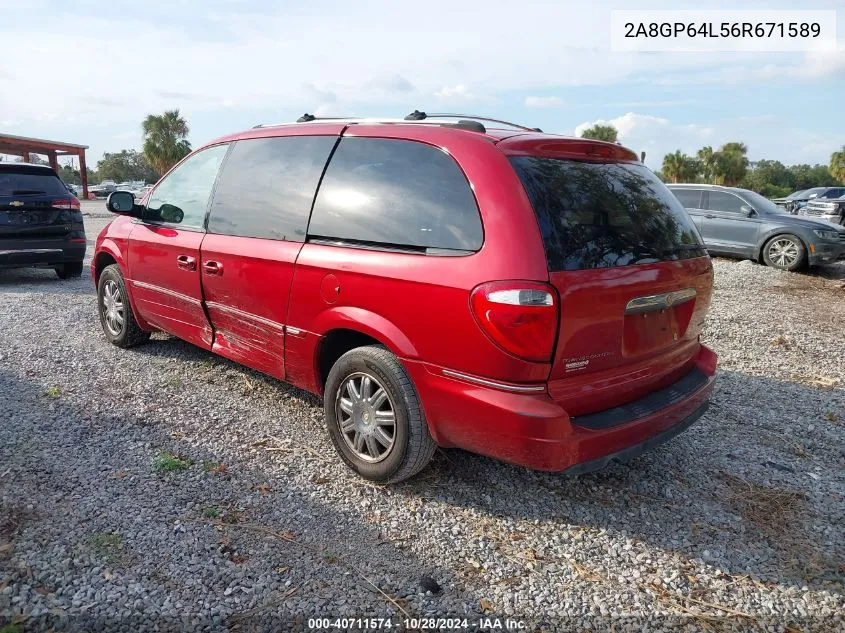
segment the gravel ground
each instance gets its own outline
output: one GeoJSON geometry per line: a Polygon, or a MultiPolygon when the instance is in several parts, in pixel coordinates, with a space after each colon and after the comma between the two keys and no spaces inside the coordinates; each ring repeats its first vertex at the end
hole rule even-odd
{"type": "MultiPolygon", "coordinates": [[[[315,398],[169,337],[156,334],[150,344],[126,352],[108,345],[101,334],[90,277],[61,283],[51,271],[0,271],[0,626],[13,620],[20,630],[287,630],[307,627],[309,617],[354,617],[461,616],[472,626],[480,617],[513,616],[544,630],[718,629],[835,630],[845,629],[845,460],[842,441],[845,436],[845,266],[827,268],[823,276],[782,273],[746,262],[716,260],[716,290],[704,339],[721,355],[720,376],[710,412],[683,435],[628,465],[573,479],[521,469],[459,451],[439,451],[430,467],[411,482],[382,488],[356,478],[342,466],[320,424],[322,408],[315,398]]],[[[86,219],[91,237],[107,222],[95,214],[86,219]]]]}

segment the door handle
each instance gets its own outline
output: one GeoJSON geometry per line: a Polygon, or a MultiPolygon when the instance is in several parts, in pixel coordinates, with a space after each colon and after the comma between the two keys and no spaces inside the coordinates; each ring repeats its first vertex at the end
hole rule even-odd
{"type": "Polygon", "coordinates": [[[203,268],[204,272],[208,275],[219,276],[223,274],[223,265],[219,262],[211,260],[203,263],[203,268]]]}
{"type": "Polygon", "coordinates": [[[176,257],[177,261],[177,266],[181,269],[191,271],[195,271],[197,267],[195,258],[190,256],[184,255],[180,255],[176,257]]]}
{"type": "Polygon", "coordinates": [[[705,214],[705,218],[710,219],[714,219],[715,217],[715,216],[711,214],[707,214],[706,216],[705,214]]]}

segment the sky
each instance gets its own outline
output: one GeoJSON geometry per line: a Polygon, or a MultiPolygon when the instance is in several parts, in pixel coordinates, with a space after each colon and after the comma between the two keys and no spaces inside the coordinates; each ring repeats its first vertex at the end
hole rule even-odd
{"type": "Polygon", "coordinates": [[[190,141],[196,147],[219,136],[262,123],[292,121],[305,112],[327,115],[400,117],[415,109],[479,114],[536,126],[548,132],[572,135],[599,121],[616,125],[624,145],[646,153],[646,164],[658,170],[664,154],[679,149],[688,153],[738,139],[748,144],[750,160],[775,159],[786,164],[826,162],[845,143],[845,0],[807,0],[801,9],[837,9],[838,50],[824,53],[612,53],[609,34],[611,9],[791,9],[795,3],[777,1],[639,2],[553,0],[426,2],[223,0],[139,1],[109,0],[0,0],[0,132],[89,145],[88,163],[94,165],[103,153],[142,147],[141,122],[147,114],[178,108],[191,127],[190,141]]]}

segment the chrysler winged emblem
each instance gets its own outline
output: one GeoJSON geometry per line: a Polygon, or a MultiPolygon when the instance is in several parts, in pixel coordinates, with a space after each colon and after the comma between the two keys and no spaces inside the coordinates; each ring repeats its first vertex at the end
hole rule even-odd
{"type": "Polygon", "coordinates": [[[22,201],[13,201],[9,203],[10,206],[15,207],[19,207],[24,206],[24,202],[22,201]]]}

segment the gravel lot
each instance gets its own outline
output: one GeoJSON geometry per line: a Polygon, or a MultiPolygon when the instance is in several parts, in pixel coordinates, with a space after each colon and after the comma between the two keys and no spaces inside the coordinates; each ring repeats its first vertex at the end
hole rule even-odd
{"type": "MultiPolygon", "coordinates": [[[[439,451],[430,467],[412,482],[383,488],[359,480],[340,464],[321,425],[321,404],[313,397],[169,337],[157,334],[150,344],[126,352],[106,344],[101,332],[90,277],[61,283],[50,270],[0,271],[0,628],[14,618],[22,630],[288,630],[307,625],[307,617],[398,616],[513,616],[543,629],[643,630],[685,624],[691,630],[756,629],[775,622],[777,630],[841,630],[845,627],[845,335],[845,265],[814,275],[782,273],[746,262],[716,261],[716,290],[704,338],[721,356],[721,372],[710,412],[686,433],[630,464],[574,479],[532,472],[459,451],[439,451]]],[[[108,220],[87,217],[87,232],[92,239],[108,220]]]]}

